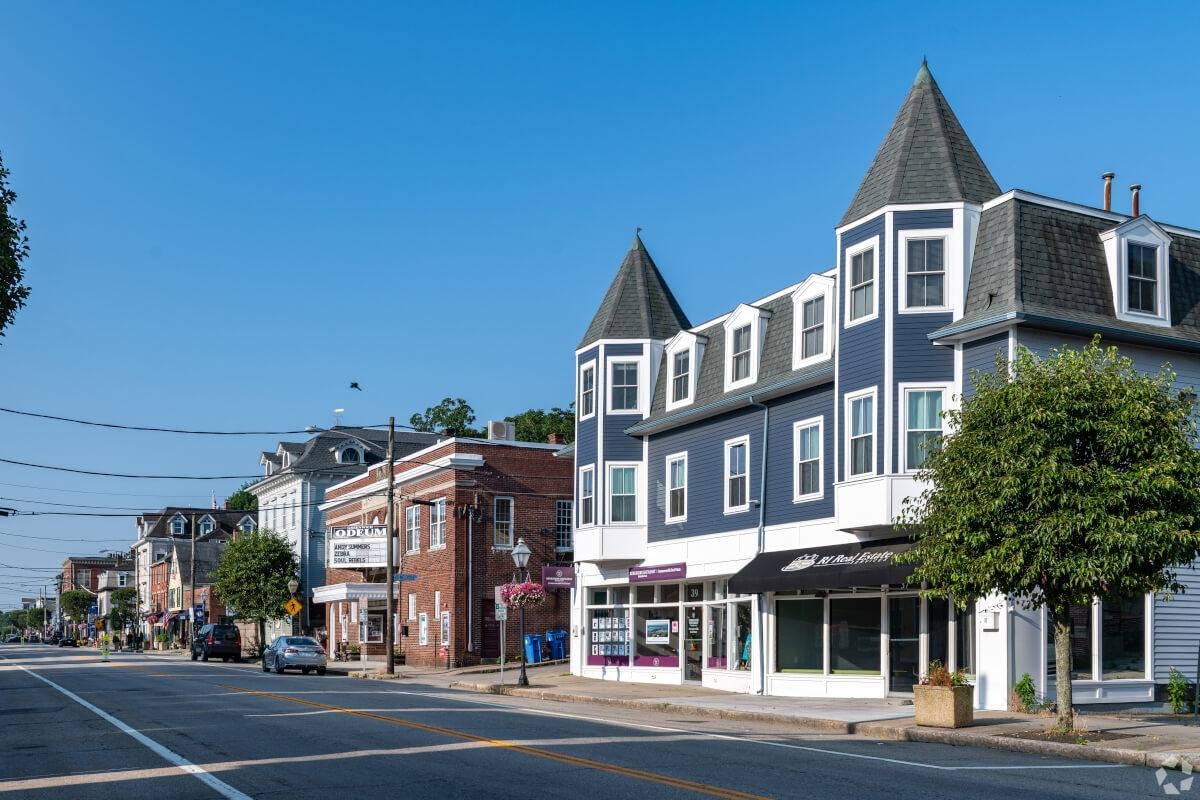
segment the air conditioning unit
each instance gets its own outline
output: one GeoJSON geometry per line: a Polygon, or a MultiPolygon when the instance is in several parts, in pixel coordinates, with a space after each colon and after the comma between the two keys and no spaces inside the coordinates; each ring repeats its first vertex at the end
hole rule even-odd
{"type": "Polygon", "coordinates": [[[488,421],[487,426],[487,434],[489,440],[511,441],[515,440],[515,424],[507,421],[488,421]]]}

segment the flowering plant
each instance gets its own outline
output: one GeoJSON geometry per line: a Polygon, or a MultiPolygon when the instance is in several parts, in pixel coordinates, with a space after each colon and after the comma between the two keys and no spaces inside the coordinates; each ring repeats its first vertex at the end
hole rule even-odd
{"type": "Polygon", "coordinates": [[[546,599],[545,589],[540,583],[529,581],[531,582],[511,583],[503,585],[501,589],[501,598],[506,605],[516,608],[521,608],[539,605],[546,599]]]}

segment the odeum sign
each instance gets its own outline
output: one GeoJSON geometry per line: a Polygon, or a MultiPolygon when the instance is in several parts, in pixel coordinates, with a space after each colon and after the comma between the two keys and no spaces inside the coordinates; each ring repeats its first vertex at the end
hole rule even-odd
{"type": "Polygon", "coordinates": [[[387,528],[383,525],[334,527],[330,529],[327,541],[328,555],[327,566],[350,568],[383,567],[387,565],[386,553],[387,537],[387,528]]]}

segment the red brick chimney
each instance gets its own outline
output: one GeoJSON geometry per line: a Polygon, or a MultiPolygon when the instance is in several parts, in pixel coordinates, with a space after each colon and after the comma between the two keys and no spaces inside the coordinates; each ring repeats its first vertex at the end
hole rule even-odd
{"type": "Polygon", "coordinates": [[[1139,184],[1133,184],[1130,188],[1132,195],[1132,216],[1136,218],[1140,215],[1140,210],[1139,197],[1142,186],[1139,184]]]}

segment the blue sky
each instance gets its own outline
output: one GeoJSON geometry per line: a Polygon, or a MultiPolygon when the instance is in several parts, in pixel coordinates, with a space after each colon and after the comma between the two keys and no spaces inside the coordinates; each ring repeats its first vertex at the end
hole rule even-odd
{"type": "MultiPolygon", "coordinates": [[[[202,6],[28,4],[7,6],[0,60],[0,146],[31,237],[30,304],[0,344],[0,406],[126,423],[190,427],[288,429],[331,422],[335,406],[354,424],[401,419],[447,395],[466,397],[483,419],[570,402],[572,351],[623,256],[635,224],[690,317],[699,322],[831,265],[834,230],[924,56],[999,184],[1098,204],[1102,171],[1117,171],[1116,208],[1127,209],[1129,183],[1143,183],[1142,210],[1163,221],[1200,228],[1198,52],[1192,39],[1200,19],[1195,4],[922,4],[755,4],[685,3],[355,4],[206,4],[202,6]]],[[[0,415],[0,457],[117,472],[251,475],[274,439],[207,439],[97,431],[0,415]]],[[[235,485],[84,478],[0,464],[0,497],[144,507],[224,495],[235,485]]],[[[0,564],[50,568],[67,553],[119,546],[131,540],[131,519],[29,517],[0,520],[0,564]],[[11,534],[94,540],[80,543],[24,539],[11,534]]],[[[0,608],[15,602],[23,574],[0,565],[0,608]]]]}

